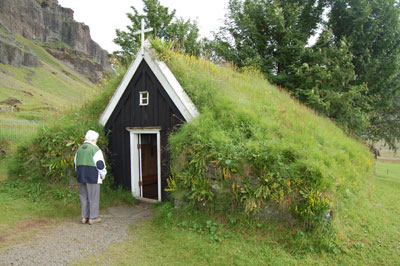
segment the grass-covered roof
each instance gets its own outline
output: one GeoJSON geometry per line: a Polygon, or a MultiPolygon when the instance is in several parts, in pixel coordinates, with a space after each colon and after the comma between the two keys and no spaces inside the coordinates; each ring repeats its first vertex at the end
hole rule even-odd
{"type": "Polygon", "coordinates": [[[347,136],[331,121],[292,99],[289,94],[270,84],[257,71],[247,70],[238,71],[231,66],[219,66],[206,60],[174,53],[168,53],[164,60],[201,113],[199,117],[182,127],[170,137],[170,147],[172,154],[173,179],[171,179],[171,188],[180,199],[193,203],[197,202],[214,206],[224,201],[242,207],[248,212],[259,211],[263,205],[275,202],[303,218],[324,215],[327,210],[335,207],[334,203],[350,190],[359,184],[373,170],[374,160],[364,145],[347,136]]]}

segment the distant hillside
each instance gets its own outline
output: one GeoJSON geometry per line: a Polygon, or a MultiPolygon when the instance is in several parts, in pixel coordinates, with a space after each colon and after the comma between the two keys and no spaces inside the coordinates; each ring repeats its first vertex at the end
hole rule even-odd
{"type": "MultiPolygon", "coordinates": [[[[111,71],[107,56],[107,52],[91,39],[89,27],[82,23],[76,22],[73,17],[74,10],[61,7],[56,0],[2,0],[0,3],[0,24],[8,31],[14,34],[18,34],[27,39],[49,44],[44,46],[48,52],[57,58],[67,63],[86,76],[93,82],[101,80],[103,71],[111,71]]],[[[9,39],[0,38],[0,45],[11,44],[9,39]]]]}
{"type": "Polygon", "coordinates": [[[93,92],[94,84],[102,80],[105,72],[111,72],[107,52],[91,39],[89,27],[73,20],[73,10],[61,7],[56,0],[1,0],[0,5],[0,118],[42,119],[44,114],[53,112],[63,106],[69,106],[83,103],[93,92]],[[10,112],[13,105],[12,113],[10,112]]]}
{"type": "Polygon", "coordinates": [[[33,51],[41,64],[36,67],[29,67],[25,66],[15,67],[10,65],[0,64],[0,106],[15,106],[13,113],[4,111],[0,111],[0,118],[15,118],[35,120],[41,119],[47,114],[52,113],[61,107],[81,104],[93,93],[94,85],[75,71],[64,64],[49,54],[41,45],[18,36],[18,42],[33,51]]]}

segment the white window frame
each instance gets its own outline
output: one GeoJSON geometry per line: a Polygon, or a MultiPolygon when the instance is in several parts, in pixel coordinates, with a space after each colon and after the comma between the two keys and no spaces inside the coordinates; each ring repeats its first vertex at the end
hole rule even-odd
{"type": "Polygon", "coordinates": [[[147,91],[142,91],[140,92],[139,93],[139,106],[145,106],[149,105],[149,92],[147,91]]]}

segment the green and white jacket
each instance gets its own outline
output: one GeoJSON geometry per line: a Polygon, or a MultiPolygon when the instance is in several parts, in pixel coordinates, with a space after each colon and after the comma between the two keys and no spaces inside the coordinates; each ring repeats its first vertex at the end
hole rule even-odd
{"type": "Polygon", "coordinates": [[[80,183],[101,184],[107,173],[104,159],[103,154],[99,147],[93,143],[85,140],[84,144],[79,147],[75,155],[74,161],[75,169],[77,176],[77,181],[80,183]]]}

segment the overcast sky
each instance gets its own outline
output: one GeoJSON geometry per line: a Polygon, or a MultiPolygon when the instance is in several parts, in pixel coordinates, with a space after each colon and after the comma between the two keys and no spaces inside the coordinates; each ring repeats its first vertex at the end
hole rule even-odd
{"type": "MultiPolygon", "coordinates": [[[[134,6],[141,14],[143,9],[143,4],[142,0],[58,0],[59,4],[64,7],[68,7],[74,10],[74,19],[79,22],[82,22],[90,27],[91,38],[110,53],[120,48],[111,41],[116,37],[115,32],[116,29],[126,30],[126,26],[131,24],[129,19],[127,18],[126,13],[132,13],[130,6],[134,6]]],[[[212,36],[211,32],[216,30],[222,25],[224,17],[229,0],[160,0],[161,5],[166,6],[170,8],[170,12],[176,8],[176,16],[197,21],[200,31],[201,36],[210,37],[212,36]]]]}

